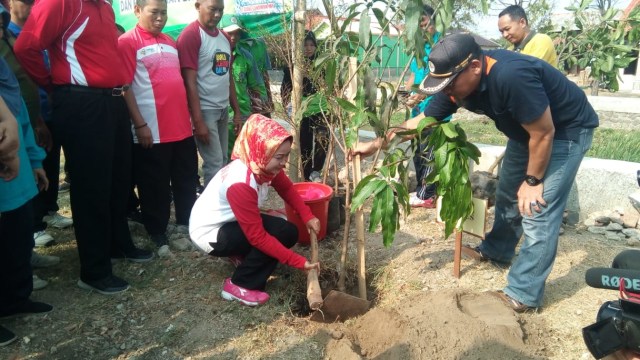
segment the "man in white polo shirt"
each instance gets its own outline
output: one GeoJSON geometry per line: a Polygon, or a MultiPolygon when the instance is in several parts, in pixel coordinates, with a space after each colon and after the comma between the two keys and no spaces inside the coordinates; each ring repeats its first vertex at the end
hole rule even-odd
{"type": "Polygon", "coordinates": [[[133,155],[134,178],[139,192],[143,224],[154,243],[159,246],[168,245],[166,231],[170,215],[171,192],[175,207],[176,225],[188,227],[190,213],[196,198],[197,156],[195,143],[193,138],[185,88],[181,74],[179,58],[175,42],[162,32],[167,20],[167,0],[139,0],[133,9],[139,20],[137,26],[120,37],[118,43],[125,65],[125,71],[132,88],[125,95],[133,125],[134,140],[133,155]]]}
{"type": "Polygon", "coordinates": [[[230,104],[234,113],[234,123],[237,133],[242,125],[239,107],[237,102],[234,82],[230,81],[231,75],[232,52],[230,42],[226,35],[216,28],[224,12],[224,0],[196,0],[195,6],[198,13],[198,19],[186,27],[178,38],[177,44],[182,72],[186,88],[188,101],[194,129],[194,134],[198,148],[203,161],[204,182],[205,186],[223,166],[227,157],[228,129],[228,108],[230,104]]]}

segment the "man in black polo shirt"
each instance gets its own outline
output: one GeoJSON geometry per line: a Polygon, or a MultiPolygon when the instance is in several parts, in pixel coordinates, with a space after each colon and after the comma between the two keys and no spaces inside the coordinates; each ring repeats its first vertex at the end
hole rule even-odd
{"type": "MultiPolygon", "coordinates": [[[[440,121],[463,107],[476,113],[483,114],[494,120],[496,127],[509,138],[501,170],[496,197],[494,226],[480,246],[473,248],[465,247],[462,252],[478,261],[489,261],[509,265],[515,255],[515,248],[524,233],[524,240],[518,256],[511,266],[506,289],[493,293],[515,310],[521,312],[542,306],[545,281],[551,271],[556,255],[559,232],[568,195],[583,157],[591,145],[593,130],[599,123],[597,115],[588,102],[584,92],[551,65],[539,59],[505,50],[482,51],[469,34],[455,34],[446,37],[434,46],[429,63],[430,72],[420,88],[427,94],[436,94],[422,115],[406,121],[400,128],[415,129],[423,116],[432,116],[440,121]]],[[[396,135],[392,132],[385,137],[358,146],[354,153],[371,154],[396,135]]]]}

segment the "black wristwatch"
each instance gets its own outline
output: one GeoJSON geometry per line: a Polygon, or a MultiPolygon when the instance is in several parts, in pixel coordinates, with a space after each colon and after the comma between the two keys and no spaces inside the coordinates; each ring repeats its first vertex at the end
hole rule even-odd
{"type": "Polygon", "coordinates": [[[536,186],[542,183],[542,179],[539,179],[534,176],[530,175],[526,175],[525,180],[526,183],[530,186],[536,186]]]}

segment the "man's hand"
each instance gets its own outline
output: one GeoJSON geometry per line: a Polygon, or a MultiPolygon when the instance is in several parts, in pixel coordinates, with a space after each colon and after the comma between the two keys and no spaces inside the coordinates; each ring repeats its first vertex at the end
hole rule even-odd
{"type": "Polygon", "coordinates": [[[194,121],[194,135],[198,141],[199,141],[207,145],[209,144],[209,130],[203,121],[194,121]]]}
{"type": "Polygon", "coordinates": [[[524,182],[523,182],[519,189],[518,194],[517,192],[519,210],[521,215],[533,216],[533,211],[540,212],[542,211],[542,207],[546,207],[546,203],[542,196],[544,186],[543,182],[535,186],[531,186],[524,182]]]}
{"type": "Polygon", "coordinates": [[[153,143],[153,139],[151,131],[149,127],[149,126],[146,125],[139,128],[135,129],[135,133],[138,140],[138,142],[143,148],[148,149],[152,147],[153,143]]]}
{"type": "Polygon", "coordinates": [[[14,179],[18,175],[19,171],[19,158],[16,153],[16,155],[12,157],[0,158],[0,177],[5,181],[9,181],[14,179]]]}
{"type": "Polygon", "coordinates": [[[234,132],[236,136],[238,135],[244,124],[244,122],[241,116],[240,115],[236,115],[234,114],[233,122],[234,126],[234,132]]]}
{"type": "Polygon", "coordinates": [[[416,93],[408,96],[406,100],[405,105],[410,108],[413,108],[423,101],[425,98],[426,100],[426,95],[418,93],[416,93]]]}
{"type": "Polygon", "coordinates": [[[371,155],[381,148],[382,138],[377,139],[369,142],[358,142],[354,148],[350,150],[349,155],[350,160],[353,156],[359,155],[363,157],[367,157],[371,155]]]}
{"type": "Polygon", "coordinates": [[[0,120],[0,160],[5,158],[9,159],[17,156],[17,152],[19,147],[18,125],[16,120],[11,113],[7,110],[7,119],[0,120]]]}
{"type": "Polygon", "coordinates": [[[34,128],[34,133],[38,146],[44,148],[47,152],[51,151],[53,144],[52,136],[48,128],[42,119],[34,128]]]}
{"type": "Polygon", "coordinates": [[[37,168],[39,169],[33,169],[33,172],[34,178],[38,187],[39,191],[43,191],[48,189],[49,183],[47,178],[46,173],[42,168],[37,168]]]}

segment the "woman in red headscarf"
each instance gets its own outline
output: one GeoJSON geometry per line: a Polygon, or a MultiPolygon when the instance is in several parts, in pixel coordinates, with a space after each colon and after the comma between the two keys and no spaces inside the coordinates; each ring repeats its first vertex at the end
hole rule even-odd
{"type": "Polygon", "coordinates": [[[302,270],[319,269],[319,263],[312,263],[290,249],[297,242],[298,232],[295,225],[279,217],[261,214],[260,207],[266,199],[269,186],[273,187],[283,199],[297,211],[309,231],[320,232],[320,223],[300,197],[284,171],[292,144],[292,136],[277,122],[262,115],[254,114],[248,119],[238,136],[232,153],[232,162],[219,171],[210,182],[193,207],[190,220],[190,235],[194,243],[202,250],[213,256],[228,257],[237,267],[232,277],[223,282],[222,297],[228,300],[237,300],[246,305],[255,306],[266,302],[270,297],[264,290],[267,280],[279,262],[302,270]]]}

